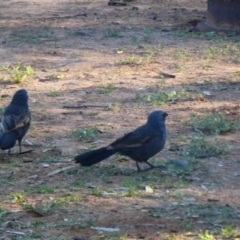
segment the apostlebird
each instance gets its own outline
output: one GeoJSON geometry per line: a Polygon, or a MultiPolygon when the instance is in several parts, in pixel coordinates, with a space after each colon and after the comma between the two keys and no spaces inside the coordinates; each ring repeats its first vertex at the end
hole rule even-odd
{"type": "Polygon", "coordinates": [[[29,110],[28,103],[28,94],[26,90],[24,89],[19,89],[14,95],[11,102],[10,103],[6,108],[1,119],[0,126],[0,147],[3,151],[4,150],[8,149],[10,153],[10,149],[15,146],[16,142],[17,140],[19,144],[19,151],[21,154],[21,142],[23,138],[27,132],[30,126],[31,122],[31,114],[29,110]]]}
{"type": "Polygon", "coordinates": [[[165,120],[168,115],[167,113],[163,111],[158,110],[151,113],[148,117],[147,123],[139,127],[133,131],[129,133],[118,139],[109,145],[98,149],[81,154],[75,157],[75,161],[83,166],[90,166],[100,162],[114,154],[118,153],[124,156],[130,157],[132,160],[136,161],[138,171],[142,171],[138,163],[140,162],[144,162],[150,166],[147,170],[157,167],[147,161],[163,149],[166,141],[166,131],[165,120]]]}

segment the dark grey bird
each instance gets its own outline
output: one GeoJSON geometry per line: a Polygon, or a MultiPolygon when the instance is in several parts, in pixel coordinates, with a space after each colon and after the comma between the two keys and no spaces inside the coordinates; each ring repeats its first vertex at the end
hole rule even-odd
{"type": "Polygon", "coordinates": [[[26,90],[24,89],[19,89],[14,95],[11,102],[10,103],[6,108],[1,119],[0,126],[0,147],[3,151],[8,149],[10,154],[10,149],[15,146],[16,142],[17,140],[19,144],[19,151],[21,154],[21,143],[24,136],[25,136],[29,129],[31,122],[31,114],[29,110],[28,103],[28,94],[26,90]]]}
{"type": "Polygon", "coordinates": [[[133,131],[129,133],[118,139],[106,147],[101,148],[88,152],[82,154],[75,157],[75,161],[83,166],[90,166],[100,162],[114,154],[118,153],[125,156],[129,157],[136,162],[137,167],[138,171],[143,171],[140,167],[138,163],[140,162],[144,162],[150,166],[147,170],[157,167],[147,161],[163,149],[166,141],[166,131],[165,120],[168,115],[167,113],[163,111],[158,110],[151,113],[148,117],[147,123],[139,127],[133,131]]]}

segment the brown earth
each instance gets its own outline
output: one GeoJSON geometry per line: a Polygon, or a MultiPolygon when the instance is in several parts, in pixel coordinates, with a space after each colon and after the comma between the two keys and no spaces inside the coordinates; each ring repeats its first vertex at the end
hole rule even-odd
{"type": "MultiPolygon", "coordinates": [[[[206,18],[207,1],[175,0],[126,1],[127,6],[109,6],[107,1],[99,0],[52,1],[10,0],[1,2],[0,25],[0,61],[1,71],[0,80],[1,108],[6,107],[17,88],[27,88],[30,97],[29,102],[32,113],[32,126],[23,145],[24,150],[34,149],[33,152],[23,155],[7,155],[1,152],[0,187],[0,239],[167,239],[201,239],[198,234],[203,234],[207,229],[217,239],[225,239],[224,228],[236,229],[240,224],[239,140],[239,131],[233,130],[217,137],[227,140],[230,151],[227,155],[194,160],[180,155],[179,151],[170,151],[174,147],[185,146],[190,137],[199,134],[187,123],[192,113],[202,114],[218,112],[238,122],[240,114],[239,101],[240,77],[239,73],[240,53],[239,37],[233,34],[217,33],[200,33],[195,31],[196,24],[206,18]],[[178,159],[185,159],[190,162],[187,167],[172,164],[165,159],[160,152],[154,159],[155,163],[161,164],[163,168],[137,174],[134,162],[117,156],[87,169],[75,165],[72,159],[78,153],[86,149],[100,147],[108,144],[118,137],[144,123],[148,114],[155,109],[161,109],[169,113],[167,121],[168,140],[163,153],[171,158],[178,159]],[[176,99],[161,105],[147,100],[144,96],[150,96],[157,91],[183,91],[191,94],[192,98],[176,99]],[[17,63],[21,63],[22,67],[30,65],[35,71],[33,76],[26,77],[22,83],[14,83],[12,74],[17,63]],[[87,127],[97,127],[100,133],[91,141],[85,141],[72,136],[72,130],[87,127]],[[119,232],[98,231],[90,227],[120,228],[119,232]],[[176,78],[165,78],[160,75],[160,71],[176,75],[176,78]],[[47,177],[50,172],[69,166],[73,167],[47,177]],[[152,186],[153,193],[144,191],[144,186],[152,186]],[[175,196],[176,190],[189,189],[175,196]],[[121,191],[120,187],[129,187],[128,191],[121,191]]],[[[239,232],[237,233],[229,239],[237,239],[239,232]]],[[[19,151],[17,145],[13,151],[19,151]]]]}

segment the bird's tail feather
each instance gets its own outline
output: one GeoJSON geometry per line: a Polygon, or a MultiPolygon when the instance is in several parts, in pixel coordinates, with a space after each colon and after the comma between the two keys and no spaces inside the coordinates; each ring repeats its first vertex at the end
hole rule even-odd
{"type": "Polygon", "coordinates": [[[76,163],[80,163],[83,166],[91,166],[100,162],[109,157],[117,152],[116,150],[107,150],[107,148],[105,147],[98,149],[84,153],[75,157],[75,161],[76,163]]]}
{"type": "Polygon", "coordinates": [[[8,133],[0,132],[0,148],[3,150],[9,149],[13,147],[14,147],[14,146],[16,143],[16,137],[13,133],[9,132],[8,133]]]}

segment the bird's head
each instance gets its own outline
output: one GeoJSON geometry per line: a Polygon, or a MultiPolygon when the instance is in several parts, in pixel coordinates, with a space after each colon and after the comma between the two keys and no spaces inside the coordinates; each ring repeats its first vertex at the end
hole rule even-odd
{"type": "Polygon", "coordinates": [[[12,99],[11,104],[18,105],[27,105],[28,103],[28,94],[26,90],[25,89],[21,89],[17,91],[14,95],[12,99]]]}
{"type": "Polygon", "coordinates": [[[150,114],[149,114],[147,123],[153,124],[160,123],[164,123],[166,118],[169,115],[165,112],[160,110],[155,110],[157,111],[154,111],[150,114]]]}

